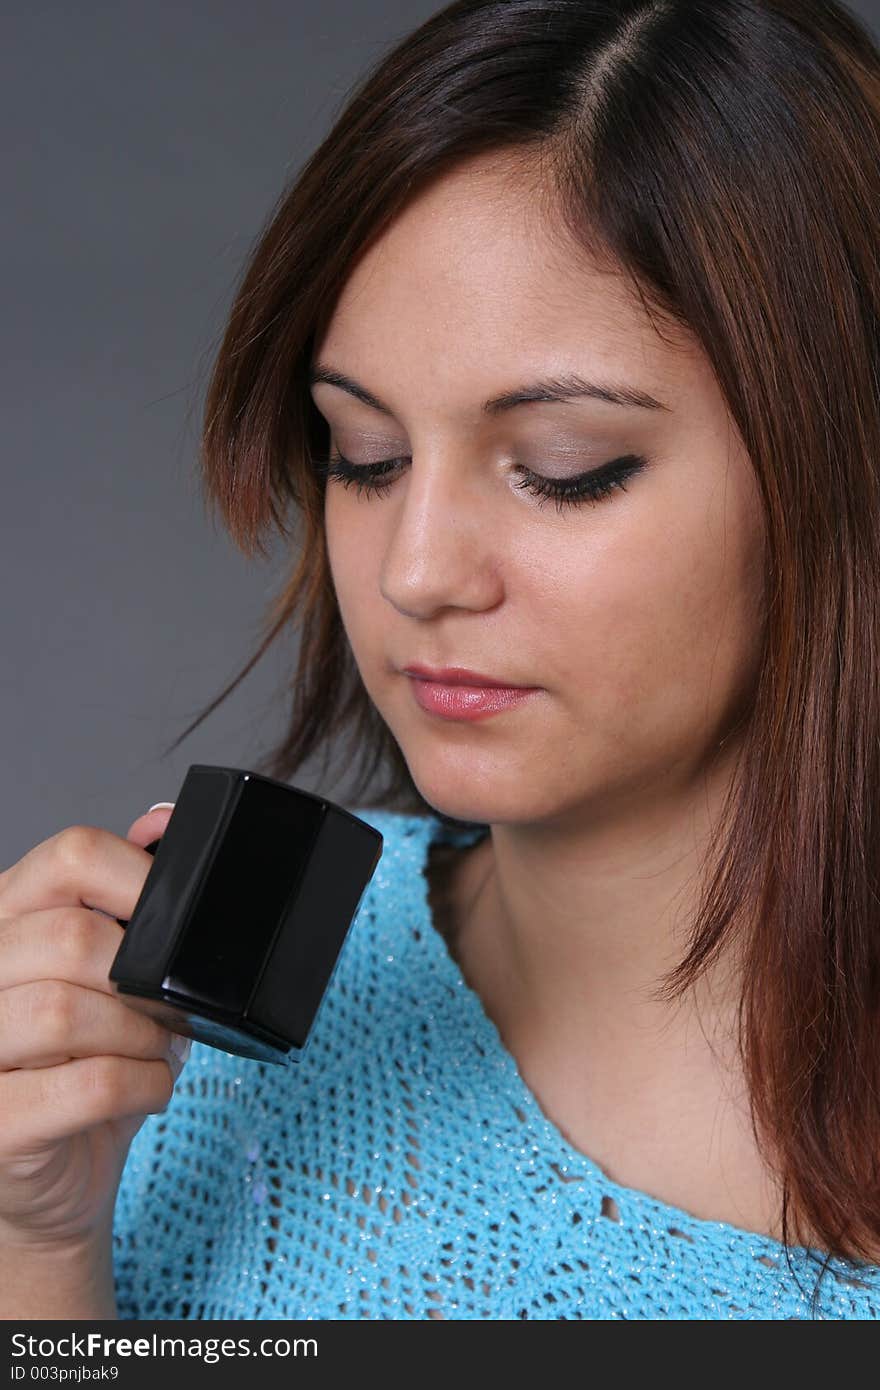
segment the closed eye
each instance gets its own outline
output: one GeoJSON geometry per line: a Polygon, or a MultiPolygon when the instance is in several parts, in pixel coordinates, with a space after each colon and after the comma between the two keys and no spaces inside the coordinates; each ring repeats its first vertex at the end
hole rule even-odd
{"type": "MultiPolygon", "coordinates": [[[[609,496],[616,488],[626,492],[626,482],[647,468],[648,460],[641,455],[629,454],[615,459],[597,468],[570,478],[549,478],[535,473],[522,465],[517,465],[517,471],[523,475],[522,480],[514,485],[519,489],[525,489],[537,496],[541,506],[548,500],[555,500],[558,511],[585,503],[595,504],[609,496]]],[[[396,480],[394,476],[409,459],[404,457],[357,465],[337,451],[327,458],[314,460],[313,465],[318,475],[329,481],[341,482],[345,488],[354,487],[358,496],[380,496],[388,493],[396,480]]]]}

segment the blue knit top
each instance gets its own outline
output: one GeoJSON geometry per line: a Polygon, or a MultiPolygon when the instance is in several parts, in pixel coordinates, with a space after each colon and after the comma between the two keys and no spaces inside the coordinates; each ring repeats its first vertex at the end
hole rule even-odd
{"type": "Polygon", "coordinates": [[[766,1319],[839,1318],[876,1319],[880,1314],[880,1269],[831,1260],[812,1302],[823,1259],[799,1246],[789,1253],[775,1240],[717,1221],[706,1221],[611,1180],[546,1117],[432,920],[424,871],[432,842],[469,844],[481,831],[373,808],[353,811],[385,836],[382,856],[355,917],[302,1059],[288,1067],[245,1059],[195,1041],[166,1112],[149,1115],[133,1140],[119,1186],[113,1229],[114,1265],[120,1319],[766,1319]]]}

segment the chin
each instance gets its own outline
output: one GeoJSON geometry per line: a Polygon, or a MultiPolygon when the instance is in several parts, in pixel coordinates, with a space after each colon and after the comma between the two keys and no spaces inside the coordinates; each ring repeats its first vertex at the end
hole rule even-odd
{"type": "Polygon", "coordinates": [[[410,721],[385,719],[419,794],[436,812],[457,820],[484,824],[525,823],[553,817],[572,799],[568,769],[548,763],[554,750],[546,739],[532,741],[501,736],[501,721],[492,729],[479,723],[453,723],[414,727],[410,721]],[[549,775],[545,782],[536,779],[535,768],[543,768],[549,775]]]}
{"type": "Polygon", "coordinates": [[[521,777],[517,777],[507,793],[496,778],[488,778],[477,769],[470,776],[459,771],[449,776],[436,772],[421,775],[419,769],[408,763],[411,776],[419,793],[434,811],[444,816],[465,822],[488,824],[517,823],[541,818],[542,810],[524,788],[521,777]]]}

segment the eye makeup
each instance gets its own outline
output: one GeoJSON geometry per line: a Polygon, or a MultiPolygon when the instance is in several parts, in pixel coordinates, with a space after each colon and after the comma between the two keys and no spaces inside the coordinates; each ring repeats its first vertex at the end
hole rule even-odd
{"type": "MultiPolygon", "coordinates": [[[[616,488],[626,492],[626,483],[647,468],[647,459],[638,454],[627,454],[581,474],[565,478],[553,478],[540,475],[522,465],[516,465],[517,471],[523,474],[522,480],[514,485],[519,489],[525,489],[537,496],[540,507],[550,500],[556,501],[557,511],[585,503],[595,504],[609,496],[616,488]]],[[[395,477],[388,478],[388,474],[396,474],[406,458],[395,458],[364,464],[355,464],[337,451],[333,456],[312,460],[315,471],[328,481],[340,482],[345,488],[354,487],[358,496],[385,496],[393,485],[395,477]]]]}

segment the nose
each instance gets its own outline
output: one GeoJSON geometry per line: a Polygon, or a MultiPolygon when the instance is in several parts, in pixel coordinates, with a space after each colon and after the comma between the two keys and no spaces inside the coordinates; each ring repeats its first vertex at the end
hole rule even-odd
{"type": "Polygon", "coordinates": [[[490,483],[466,456],[435,452],[414,457],[387,505],[393,512],[381,573],[382,595],[404,615],[426,619],[447,606],[484,610],[496,605],[502,594],[502,539],[496,499],[492,500],[490,483]]]}

